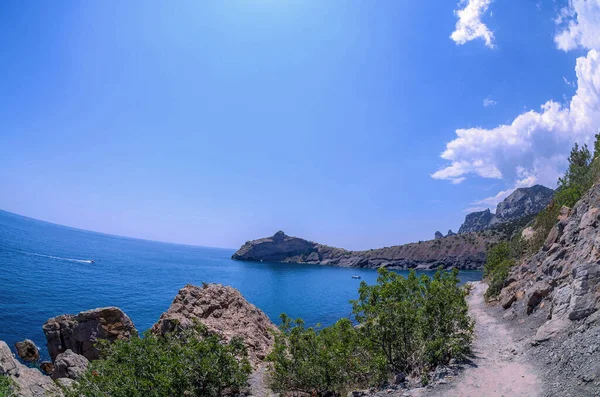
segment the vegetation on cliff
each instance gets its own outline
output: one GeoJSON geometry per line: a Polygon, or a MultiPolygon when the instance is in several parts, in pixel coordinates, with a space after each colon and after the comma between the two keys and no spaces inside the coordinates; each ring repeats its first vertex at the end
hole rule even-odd
{"type": "Polygon", "coordinates": [[[488,250],[486,262],[484,266],[484,277],[489,281],[489,288],[486,294],[486,298],[490,299],[498,296],[505,285],[512,266],[519,261],[536,253],[542,248],[552,228],[556,225],[561,209],[565,206],[571,208],[576,204],[585,192],[589,190],[600,175],[600,134],[596,134],[593,158],[586,144],[581,147],[576,143],[571,151],[568,161],[569,165],[564,176],[558,179],[558,187],[550,204],[535,217],[531,223],[533,234],[529,240],[522,239],[522,228],[515,230],[510,239],[493,246],[488,250]]]}
{"type": "Polygon", "coordinates": [[[14,395],[12,388],[12,383],[9,377],[4,375],[0,375],[0,397],[13,397],[14,395]]]}
{"type": "Polygon", "coordinates": [[[429,372],[438,365],[448,363],[450,359],[460,357],[469,351],[473,335],[473,322],[468,315],[465,290],[459,286],[458,269],[451,272],[438,270],[432,278],[424,275],[419,278],[413,270],[406,278],[393,272],[380,268],[377,284],[369,286],[362,281],[359,291],[359,298],[353,302],[353,314],[359,326],[353,327],[349,320],[343,319],[332,326],[323,329],[305,328],[302,320],[291,321],[286,315],[282,316],[281,333],[277,335],[274,349],[268,358],[272,365],[272,385],[275,391],[300,391],[322,395],[330,393],[341,394],[352,388],[378,386],[396,376],[408,376],[420,378],[426,384],[429,372]]]}
{"type": "Polygon", "coordinates": [[[111,344],[103,342],[101,359],[92,362],[89,369],[68,393],[68,397],[109,397],[217,396],[237,392],[246,385],[251,369],[244,344],[238,337],[233,339],[228,343],[224,343],[218,336],[206,333],[206,328],[199,324],[195,327],[162,336],[157,336],[147,332],[142,339],[135,337],[128,341],[118,340],[111,344]]]}

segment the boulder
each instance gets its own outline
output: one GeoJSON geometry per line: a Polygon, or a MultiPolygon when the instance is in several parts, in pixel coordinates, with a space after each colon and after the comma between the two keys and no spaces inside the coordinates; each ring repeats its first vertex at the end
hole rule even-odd
{"type": "Polygon", "coordinates": [[[89,360],[83,356],[75,353],[69,349],[57,356],[54,363],[54,369],[52,373],[52,379],[67,378],[77,380],[85,373],[89,365],[89,360]]]}
{"type": "Polygon", "coordinates": [[[441,232],[437,231],[436,231],[434,235],[434,239],[442,239],[444,236],[441,232]]]}
{"type": "Polygon", "coordinates": [[[522,232],[521,231],[521,236],[524,241],[528,241],[532,239],[533,238],[535,234],[535,229],[534,231],[533,227],[529,226],[529,227],[524,228],[522,232]]]}
{"type": "Polygon", "coordinates": [[[245,300],[238,290],[218,284],[205,284],[201,287],[188,285],[179,291],[172,304],[166,312],[162,314],[158,322],[152,327],[151,332],[160,335],[194,326],[197,321],[203,324],[210,332],[218,335],[228,342],[234,337],[241,337],[248,349],[249,359],[255,366],[261,362],[270,351],[274,342],[273,332],[278,329],[263,312],[245,300]]]}
{"type": "Polygon", "coordinates": [[[45,361],[40,364],[40,368],[43,373],[47,375],[51,375],[53,373],[54,369],[54,364],[51,362],[45,361]]]}
{"type": "Polygon", "coordinates": [[[63,315],[49,319],[43,326],[43,330],[46,336],[49,353],[53,361],[61,353],[69,349],[75,353],[80,354],[89,360],[99,359],[99,351],[96,346],[96,342],[100,340],[107,340],[111,342],[117,340],[127,340],[138,335],[133,323],[129,317],[117,307],[106,307],[82,312],[77,315],[63,315]]]}
{"type": "Polygon", "coordinates": [[[456,235],[456,233],[454,233],[450,228],[447,233],[446,237],[448,237],[456,235]]]}
{"type": "Polygon", "coordinates": [[[13,355],[8,345],[4,342],[0,340],[0,375],[8,376],[13,382],[15,386],[17,395],[23,397],[55,397],[64,396],[59,387],[53,382],[51,378],[44,375],[38,370],[33,368],[29,368],[19,362],[13,355]]]}
{"type": "Polygon", "coordinates": [[[506,290],[508,291],[502,291],[502,292],[500,296],[500,301],[503,308],[506,309],[510,308],[512,305],[517,299],[516,295],[514,292],[506,290]]]}
{"type": "Polygon", "coordinates": [[[35,362],[39,361],[40,357],[39,350],[35,343],[28,339],[26,339],[23,341],[15,343],[15,347],[18,355],[22,360],[29,362],[35,362]]]}
{"type": "Polygon", "coordinates": [[[527,307],[527,314],[531,314],[533,311],[542,300],[544,298],[552,291],[552,287],[547,283],[542,281],[536,283],[528,290],[527,307]]]}
{"type": "Polygon", "coordinates": [[[596,263],[588,263],[573,269],[572,291],[568,316],[570,320],[579,320],[584,318],[595,312],[598,308],[598,304],[600,296],[600,265],[596,263]]]}
{"type": "Polygon", "coordinates": [[[556,242],[559,237],[560,232],[559,227],[560,226],[556,225],[554,226],[553,226],[548,235],[544,243],[543,248],[544,251],[548,251],[552,245],[556,242]]]}

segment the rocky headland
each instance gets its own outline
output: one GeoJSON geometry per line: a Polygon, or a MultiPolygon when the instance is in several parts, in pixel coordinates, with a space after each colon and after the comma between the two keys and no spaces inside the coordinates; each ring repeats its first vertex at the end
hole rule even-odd
{"type": "Polygon", "coordinates": [[[427,241],[363,251],[353,251],[327,246],[300,238],[286,235],[283,231],[279,231],[272,236],[247,242],[231,257],[235,260],[257,261],[290,263],[300,263],[362,268],[417,269],[435,269],[441,266],[445,268],[474,269],[480,269],[485,261],[487,247],[501,239],[502,233],[491,231],[454,235],[427,241]]]}
{"type": "Polygon", "coordinates": [[[329,246],[297,237],[286,235],[283,231],[279,231],[272,236],[246,242],[231,258],[235,260],[315,264],[362,268],[418,269],[457,268],[464,270],[481,269],[486,259],[486,251],[491,245],[509,237],[514,230],[516,224],[525,223],[548,205],[554,193],[553,190],[540,185],[517,189],[497,206],[496,214],[492,214],[489,210],[468,214],[457,235],[450,230],[445,236],[440,232],[436,232],[433,240],[362,251],[353,251],[329,246]]]}

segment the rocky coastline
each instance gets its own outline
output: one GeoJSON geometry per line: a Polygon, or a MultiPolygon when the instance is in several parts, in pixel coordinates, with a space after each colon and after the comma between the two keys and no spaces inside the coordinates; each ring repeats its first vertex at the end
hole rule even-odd
{"type": "Polygon", "coordinates": [[[235,260],[328,265],[344,267],[363,268],[413,269],[432,270],[441,266],[445,268],[458,268],[462,270],[476,270],[481,269],[485,261],[487,248],[502,239],[502,233],[489,230],[481,232],[458,235],[450,235],[445,237],[427,241],[363,251],[352,251],[328,246],[296,237],[290,236],[280,231],[269,237],[246,242],[231,258],[235,260]]]}

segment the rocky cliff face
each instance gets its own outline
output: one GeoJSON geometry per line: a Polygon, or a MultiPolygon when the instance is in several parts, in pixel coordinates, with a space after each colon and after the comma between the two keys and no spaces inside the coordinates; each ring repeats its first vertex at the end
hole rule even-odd
{"type": "Polygon", "coordinates": [[[580,396],[595,395],[600,389],[600,199],[600,185],[595,184],[571,210],[564,206],[557,222],[549,234],[542,249],[536,254],[514,268],[500,296],[502,307],[506,309],[505,317],[523,327],[531,328],[532,354],[547,364],[548,380],[564,388],[565,395],[576,387],[580,396]]]}
{"type": "Polygon", "coordinates": [[[519,188],[497,205],[495,216],[494,223],[501,223],[517,219],[531,215],[535,215],[547,207],[554,195],[554,190],[548,188],[541,185],[537,185],[527,188],[519,188]]]}
{"type": "Polygon", "coordinates": [[[486,250],[489,245],[498,241],[503,235],[498,232],[489,231],[478,233],[452,235],[428,241],[364,251],[352,251],[331,247],[295,237],[287,236],[281,231],[270,237],[247,242],[231,257],[236,260],[265,261],[292,263],[303,263],[349,267],[374,268],[385,267],[393,269],[435,269],[441,265],[445,268],[456,267],[462,269],[478,269],[482,267],[485,260],[486,250]]]}
{"type": "Polygon", "coordinates": [[[58,354],[62,353],[69,349],[75,353],[80,354],[89,360],[99,359],[99,352],[95,345],[98,340],[103,339],[110,341],[121,339],[128,339],[137,334],[134,324],[126,314],[117,307],[106,307],[82,312],[77,315],[62,315],[49,319],[42,327],[46,337],[49,354],[54,362],[58,354]]]}
{"type": "Polygon", "coordinates": [[[51,378],[44,375],[37,369],[27,367],[15,359],[9,347],[5,342],[0,341],[0,376],[8,376],[13,382],[17,390],[17,395],[24,397],[48,397],[52,396],[56,397],[63,396],[61,389],[53,382],[51,378]]]}
{"type": "Polygon", "coordinates": [[[489,227],[495,215],[491,213],[489,209],[483,211],[475,212],[469,214],[465,216],[465,221],[459,229],[458,233],[460,234],[474,232],[483,230],[489,227]]]}
{"type": "Polygon", "coordinates": [[[237,289],[217,284],[206,284],[201,287],[188,285],[179,291],[172,304],[166,312],[162,314],[158,322],[152,327],[151,332],[162,335],[192,326],[198,321],[207,327],[208,331],[217,334],[228,341],[235,337],[241,337],[248,348],[249,358],[254,365],[258,365],[270,351],[274,343],[273,333],[277,328],[262,311],[247,301],[237,289]]]}
{"type": "Polygon", "coordinates": [[[466,233],[484,230],[495,226],[501,224],[517,220],[526,217],[535,215],[548,206],[554,194],[553,190],[541,185],[535,185],[528,188],[518,188],[501,202],[497,206],[496,213],[492,214],[489,209],[468,214],[465,218],[465,222],[460,226],[459,233],[466,233]]]}

